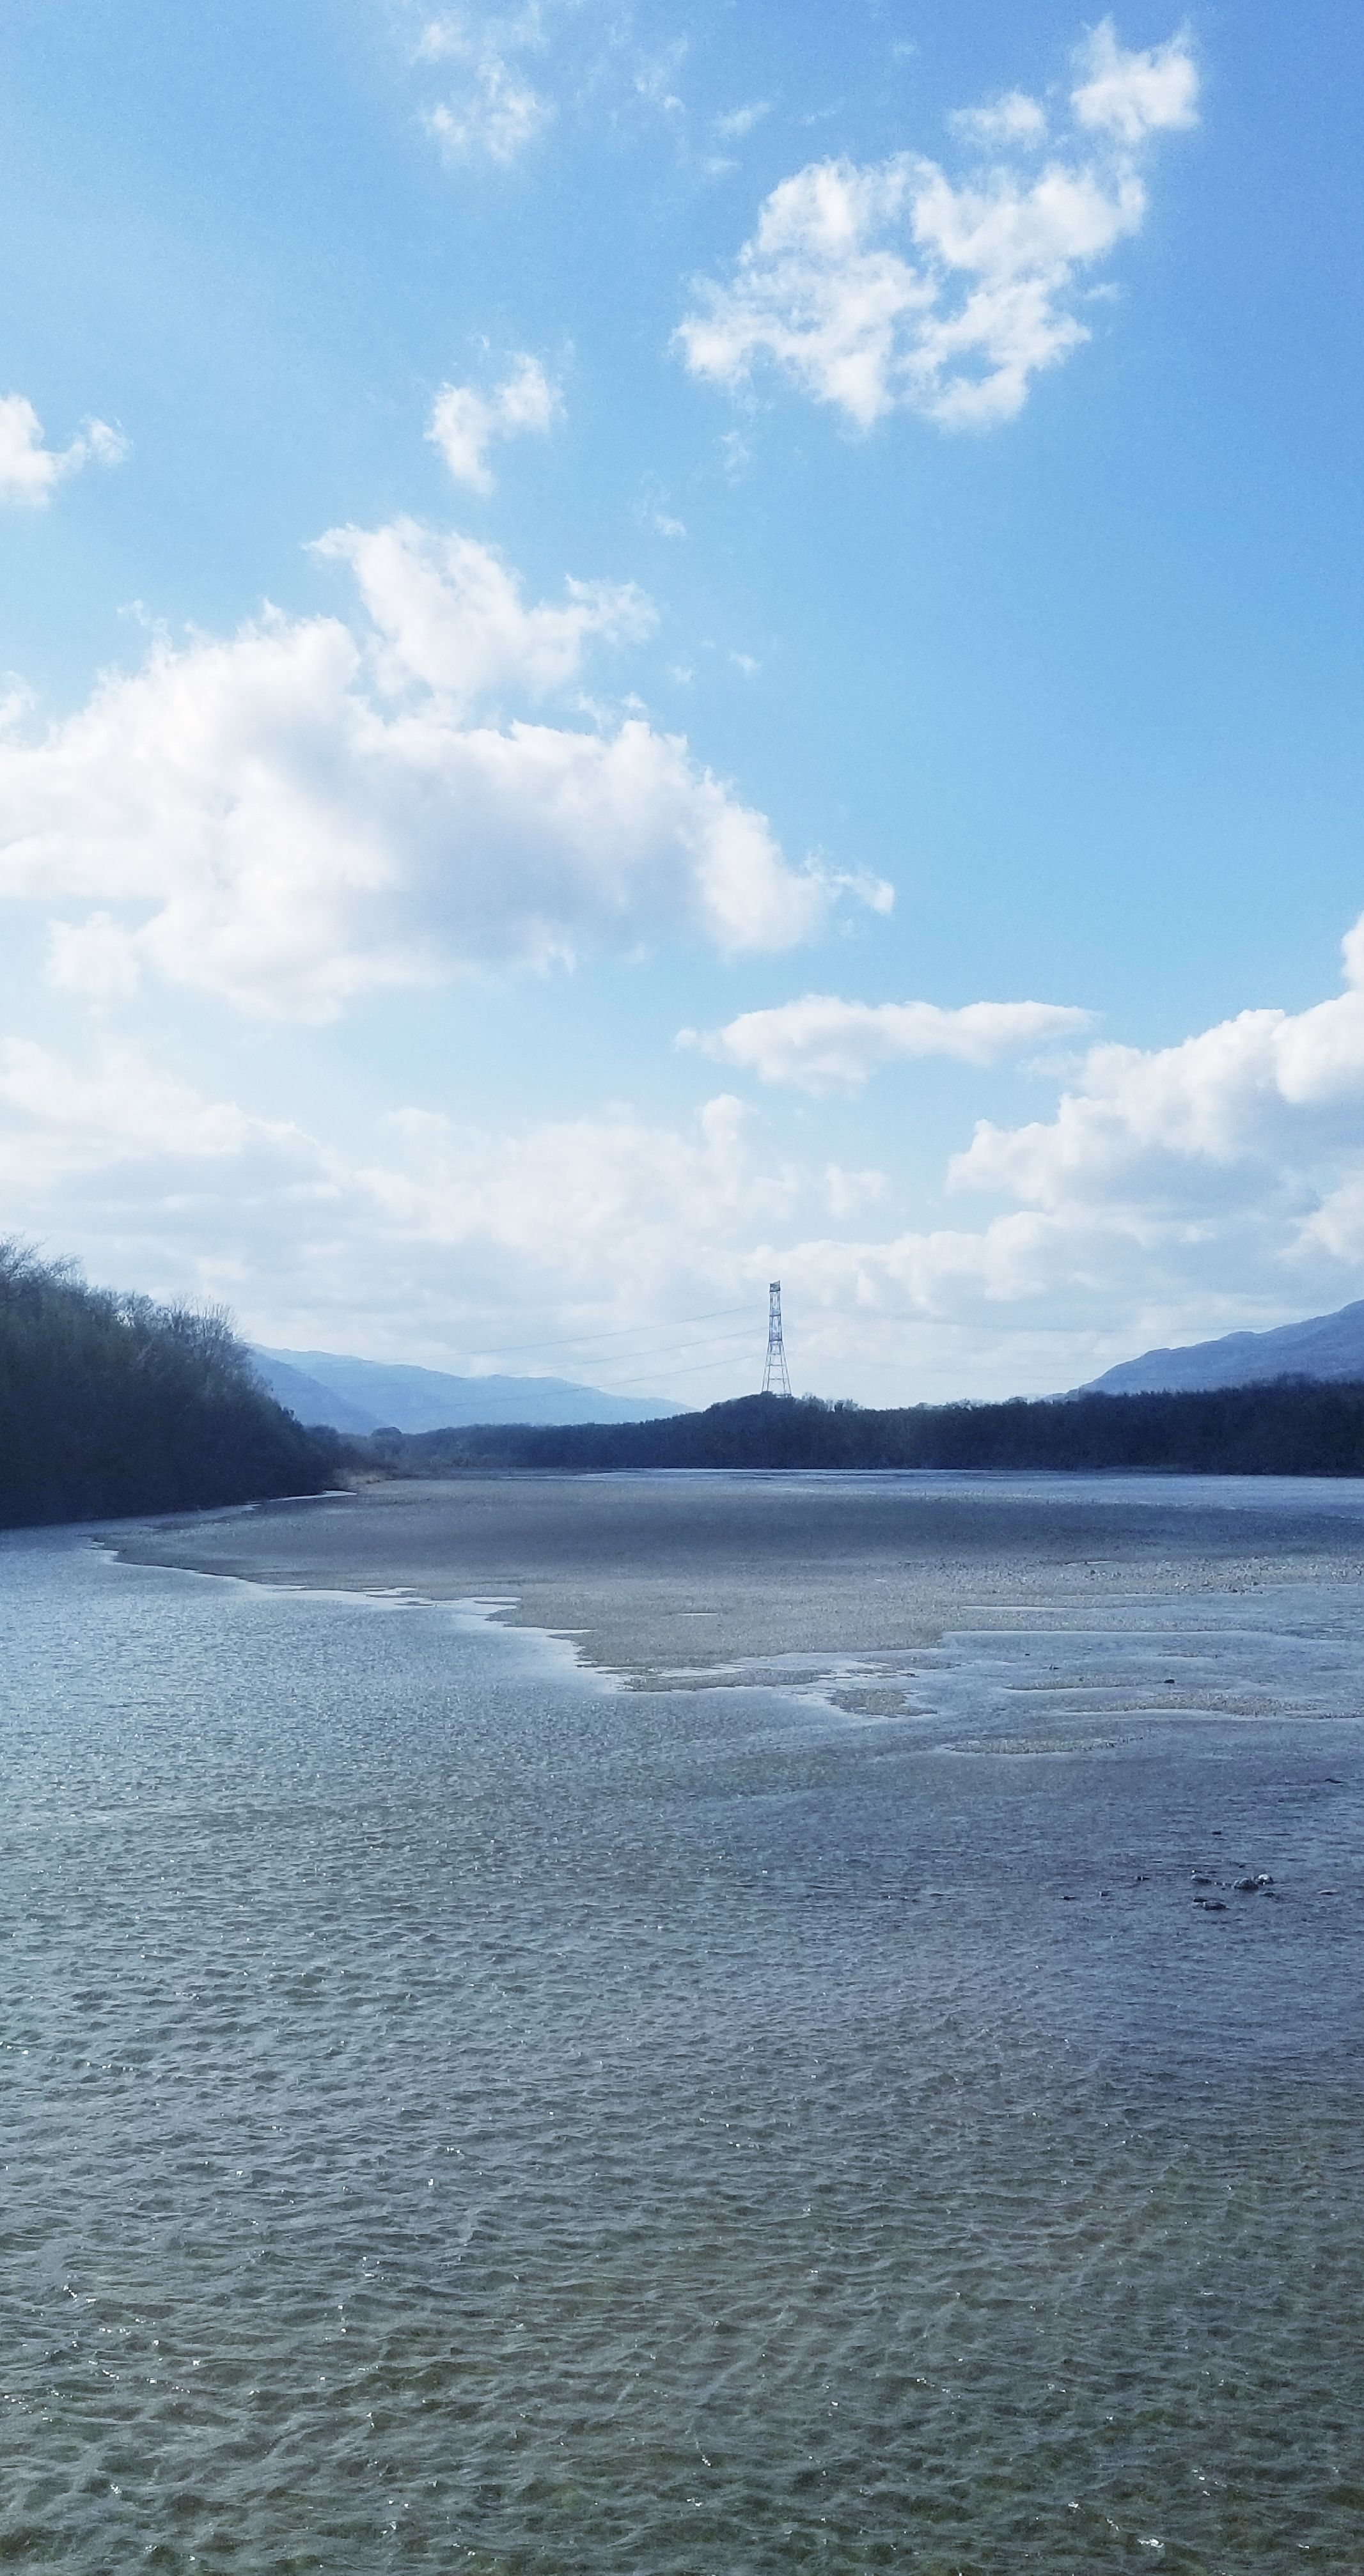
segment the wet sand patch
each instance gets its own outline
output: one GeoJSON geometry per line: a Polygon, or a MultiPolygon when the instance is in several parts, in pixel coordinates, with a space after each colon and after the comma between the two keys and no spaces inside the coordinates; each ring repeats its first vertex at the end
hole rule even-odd
{"type": "Polygon", "coordinates": [[[1356,1713],[1364,1585],[1364,1489],[1282,1480],[784,1475],[721,1474],[508,1478],[384,1485],[357,1494],[119,1528],[116,1549],[127,1560],[306,1588],[405,1592],[438,1602],[496,1599],[500,1622],[566,1638],[587,1663],[639,1687],[702,1688],[726,1681],[823,1690],[851,1718],[914,1714],[964,1662],[999,1693],[1035,1692],[1054,1724],[1069,1699],[1078,1725],[1104,1714],[1204,1710],[1222,1715],[1356,1713]]]}

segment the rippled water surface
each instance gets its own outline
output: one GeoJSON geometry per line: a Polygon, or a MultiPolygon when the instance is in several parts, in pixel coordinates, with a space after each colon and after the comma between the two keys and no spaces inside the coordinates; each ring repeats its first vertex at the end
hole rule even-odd
{"type": "Polygon", "coordinates": [[[774,1689],[608,1692],[551,1647],[436,1609],[287,1593],[122,1565],[66,1534],[0,1543],[3,1674],[3,2265],[0,2271],[0,2561],[86,2570],[447,2570],[694,2576],[906,2566],[927,2575],[1364,2567],[1359,1647],[1354,1593],[1336,1595],[1320,1705],[1303,1720],[1139,1715],[1102,1640],[1066,1656],[993,1635],[977,1689],[968,1655],[905,1714],[891,1690],[844,1709],[774,1689]]]}

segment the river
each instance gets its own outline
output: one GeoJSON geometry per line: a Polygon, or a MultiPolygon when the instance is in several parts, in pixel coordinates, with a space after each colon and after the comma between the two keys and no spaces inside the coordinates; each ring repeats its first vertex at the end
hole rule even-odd
{"type": "Polygon", "coordinates": [[[765,2576],[907,2567],[918,2576],[1065,2576],[1148,2565],[1209,2576],[1364,2564],[1361,2037],[1364,1640],[1358,1585],[1288,1588],[1257,1608],[1203,1598],[1062,1635],[1043,1618],[956,1635],[890,1681],[882,1662],[632,1688],[481,1607],[248,1582],[121,1560],[80,1532],[0,1540],[4,1753],[0,2562],[87,2571],[463,2570],[482,2576],[765,2576]]]}

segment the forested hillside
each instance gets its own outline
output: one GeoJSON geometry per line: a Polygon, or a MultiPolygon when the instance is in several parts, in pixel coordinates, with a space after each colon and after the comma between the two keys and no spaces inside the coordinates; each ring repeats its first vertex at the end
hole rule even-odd
{"type": "Polygon", "coordinates": [[[350,1452],[404,1476],[443,1475],[505,1469],[594,1471],[631,1468],[865,1468],[1167,1470],[1208,1473],[1354,1476],[1364,1474],[1364,1384],[1316,1384],[1285,1379],[1275,1384],[1203,1392],[1081,1397],[879,1410],[807,1399],[749,1396],[677,1418],[639,1425],[479,1427],[408,1436],[383,1431],[350,1452]]]}
{"type": "Polygon", "coordinates": [[[89,1287],[69,1264],[44,1262],[20,1244],[0,1242],[0,1527],[179,1509],[322,1489],[333,1476],[338,1443],[305,1430],[265,1392],[226,1316],[89,1287]]]}

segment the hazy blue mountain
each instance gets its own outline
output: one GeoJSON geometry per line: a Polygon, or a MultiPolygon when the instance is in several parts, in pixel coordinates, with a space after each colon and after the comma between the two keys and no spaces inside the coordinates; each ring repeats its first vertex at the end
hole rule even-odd
{"type": "Polygon", "coordinates": [[[1213,1388],[1258,1383],[1293,1374],[1318,1381],[1364,1380],[1364,1303],[1361,1299],[1330,1314],[1260,1332],[1239,1332],[1182,1348],[1153,1350],[1112,1368],[1076,1392],[1132,1393],[1213,1388]]]}
{"type": "Polygon", "coordinates": [[[381,1427],[381,1417],[362,1407],[349,1404],[320,1381],[278,1355],[253,1346],[251,1358],[273,1397],[305,1424],[324,1424],[343,1432],[360,1435],[381,1427]]]}
{"type": "Polygon", "coordinates": [[[302,1419],[357,1433],[386,1425],[414,1433],[476,1423],[525,1423],[542,1424],[635,1422],[675,1415],[688,1409],[659,1398],[623,1398],[554,1377],[461,1376],[404,1364],[382,1364],[343,1354],[271,1350],[256,1345],[252,1354],[272,1393],[302,1419]]]}

